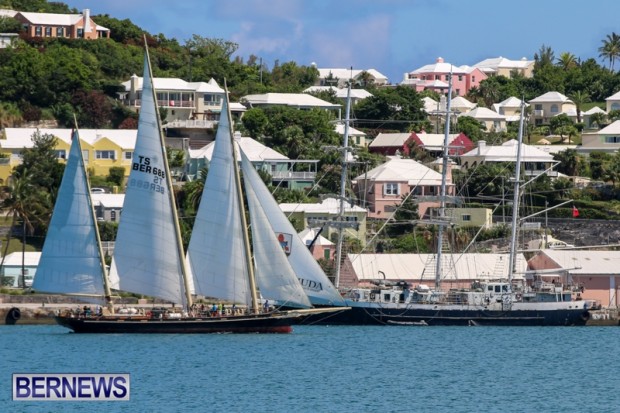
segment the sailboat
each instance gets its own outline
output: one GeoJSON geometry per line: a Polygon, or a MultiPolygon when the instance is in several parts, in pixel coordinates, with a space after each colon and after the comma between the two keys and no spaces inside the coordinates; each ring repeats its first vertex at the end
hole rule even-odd
{"type": "MultiPolygon", "coordinates": [[[[253,232],[257,275],[251,258],[243,200],[240,190],[240,178],[233,146],[228,101],[224,101],[216,139],[215,160],[210,169],[187,256],[184,252],[158,113],[147,50],[145,57],[143,93],[137,138],[110,273],[118,276],[120,290],[151,296],[179,305],[183,312],[152,311],[142,316],[119,314],[78,317],[67,315],[55,317],[60,324],[80,333],[287,333],[307,315],[326,310],[313,309],[292,269],[285,267],[286,257],[273,231],[269,228],[269,236],[253,232]],[[193,290],[198,294],[234,303],[233,311],[217,312],[203,311],[193,304],[193,290]],[[295,310],[281,311],[258,301],[258,289],[270,298],[291,304],[295,310]]],[[[257,228],[262,229],[259,215],[257,228]]]]}
{"type": "Polygon", "coordinates": [[[90,189],[80,143],[78,127],[73,131],[71,147],[53,213],[32,287],[35,291],[75,296],[104,305],[110,306],[112,301],[111,288],[118,288],[118,279],[110,280],[105,263],[90,193],[90,189]]]}
{"type": "MultiPolygon", "coordinates": [[[[476,281],[467,289],[443,291],[441,287],[443,265],[441,256],[445,208],[450,118],[450,99],[448,99],[444,141],[440,217],[438,228],[435,279],[434,289],[422,284],[413,287],[402,281],[398,285],[378,284],[373,288],[353,288],[344,291],[345,305],[351,307],[350,311],[332,314],[324,318],[309,317],[303,322],[316,324],[357,325],[413,325],[417,326],[450,325],[477,326],[485,325],[508,326],[543,326],[585,325],[590,316],[590,312],[597,304],[591,300],[581,300],[573,296],[576,292],[561,285],[542,283],[530,285],[513,280],[517,241],[516,236],[517,230],[520,192],[519,183],[523,133],[524,103],[522,107],[516,163],[512,224],[512,234],[508,275],[507,279],[488,281],[476,281]]],[[[448,94],[450,97],[452,84],[450,79],[448,94]]]]}

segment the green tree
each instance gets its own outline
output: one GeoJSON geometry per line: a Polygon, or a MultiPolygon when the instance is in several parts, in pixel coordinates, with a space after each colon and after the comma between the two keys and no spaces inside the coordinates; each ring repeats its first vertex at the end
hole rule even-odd
{"type": "Polygon", "coordinates": [[[612,156],[610,154],[602,152],[592,152],[588,157],[590,171],[592,179],[598,180],[601,179],[606,179],[607,173],[612,156]]]}
{"type": "Polygon", "coordinates": [[[57,142],[57,138],[50,134],[42,134],[38,131],[32,135],[33,147],[22,150],[22,163],[14,168],[13,175],[17,178],[23,177],[26,173],[29,175],[31,184],[44,189],[44,191],[50,194],[56,194],[61,181],[64,170],[64,165],[58,162],[58,157],[56,148],[57,142]]]}
{"type": "Polygon", "coordinates": [[[574,68],[578,66],[578,61],[577,57],[573,54],[569,52],[563,52],[557,60],[557,63],[562,69],[567,70],[574,68]]]}
{"type": "Polygon", "coordinates": [[[566,127],[574,125],[572,121],[566,114],[562,113],[556,116],[555,116],[550,119],[550,127],[553,132],[560,135],[562,143],[564,139],[564,134],[567,134],[567,132],[570,132],[566,127]]]}
{"type": "Polygon", "coordinates": [[[603,125],[605,125],[607,121],[607,114],[606,114],[602,112],[597,112],[590,115],[590,125],[596,125],[599,129],[603,127],[603,125]]]}
{"type": "Polygon", "coordinates": [[[617,58],[620,57],[620,35],[613,32],[607,35],[605,39],[602,40],[603,45],[599,47],[599,57],[609,61],[609,70],[612,71],[614,70],[614,65],[617,58]]]}
{"type": "Polygon", "coordinates": [[[577,115],[577,123],[581,123],[581,112],[584,104],[590,102],[590,97],[588,93],[583,91],[576,91],[569,95],[570,99],[575,103],[577,115]]]}
{"type": "Polygon", "coordinates": [[[423,104],[420,96],[416,91],[409,87],[403,86],[398,86],[394,88],[385,88],[377,89],[374,95],[363,100],[356,105],[355,110],[357,119],[356,125],[364,127],[369,126],[375,128],[379,125],[383,128],[402,132],[428,130],[430,129],[430,123],[423,109],[423,104]]]}
{"type": "Polygon", "coordinates": [[[485,127],[484,124],[473,118],[468,116],[459,116],[457,119],[456,131],[464,134],[470,139],[474,142],[483,139],[485,127]]]}
{"type": "Polygon", "coordinates": [[[574,176],[578,175],[580,170],[580,166],[583,161],[584,160],[580,157],[575,149],[565,149],[567,150],[558,152],[553,155],[553,159],[560,162],[556,168],[558,172],[562,173],[569,176],[574,176]]]}
{"type": "Polygon", "coordinates": [[[107,181],[119,187],[122,187],[125,175],[125,167],[116,166],[114,167],[110,167],[108,175],[106,178],[107,181]]]}

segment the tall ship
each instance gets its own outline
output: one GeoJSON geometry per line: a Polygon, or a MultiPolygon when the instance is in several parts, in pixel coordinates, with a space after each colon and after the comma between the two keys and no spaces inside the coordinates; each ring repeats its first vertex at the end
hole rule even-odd
{"type": "MultiPolygon", "coordinates": [[[[514,277],[517,251],[517,230],[520,194],[521,156],[524,116],[524,104],[522,105],[517,147],[512,216],[508,276],[502,279],[491,280],[481,277],[467,288],[442,289],[442,248],[444,226],[449,225],[445,216],[446,183],[450,120],[450,101],[448,97],[446,116],[439,215],[437,226],[435,281],[434,287],[425,284],[411,285],[407,282],[377,283],[375,287],[341,289],[345,306],[351,307],[350,311],[325,315],[321,317],[309,317],[303,323],[318,324],[351,325],[474,326],[574,326],[585,325],[590,316],[590,310],[597,304],[591,300],[581,300],[572,286],[545,282],[542,279],[530,284],[514,277]]],[[[347,153],[347,133],[349,105],[347,105],[343,155],[347,153]]],[[[340,262],[341,239],[337,251],[337,266],[340,262]]],[[[343,156],[343,172],[346,167],[347,156],[343,156]]],[[[338,269],[334,284],[338,287],[339,277],[338,269]]],[[[448,94],[450,97],[452,84],[450,79],[448,94]]]]}
{"type": "MultiPolygon", "coordinates": [[[[139,126],[112,263],[109,273],[104,262],[77,128],[74,136],[70,153],[33,286],[38,291],[78,296],[88,300],[101,300],[101,311],[67,312],[56,317],[57,323],[78,333],[290,333],[294,325],[310,314],[346,310],[342,307],[315,309],[304,291],[258,201],[255,187],[247,187],[252,183],[260,187],[251,173],[257,174],[251,165],[245,167],[245,186],[252,224],[253,260],[238,162],[234,145],[227,93],[222,105],[222,114],[216,136],[213,160],[205,185],[187,256],[184,252],[170,174],[152,79],[149,56],[146,49],[139,126]],[[157,298],[168,303],[167,308],[151,308],[144,312],[120,313],[114,306],[113,293],[115,289],[157,298]],[[226,307],[213,310],[194,304],[194,293],[228,303],[226,307]],[[266,303],[286,303],[292,309],[284,311],[266,303]]],[[[244,164],[250,162],[242,155],[244,164]]]]}

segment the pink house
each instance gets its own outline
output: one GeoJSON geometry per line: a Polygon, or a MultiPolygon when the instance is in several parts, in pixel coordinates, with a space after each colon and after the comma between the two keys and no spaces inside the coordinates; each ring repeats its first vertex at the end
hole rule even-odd
{"type": "Polygon", "coordinates": [[[487,78],[487,75],[479,69],[467,66],[455,66],[449,63],[444,62],[443,58],[438,57],[436,63],[423,66],[411,72],[405,74],[401,85],[407,85],[415,88],[416,91],[421,91],[429,89],[436,91],[441,94],[446,94],[448,89],[448,79],[451,72],[453,76],[452,81],[453,88],[453,93],[458,96],[464,96],[472,87],[479,87],[481,81],[487,78]]]}
{"type": "MultiPolygon", "coordinates": [[[[431,199],[440,195],[441,180],[442,178],[440,173],[421,164],[411,159],[404,159],[394,158],[360,176],[353,180],[353,187],[359,199],[365,200],[368,210],[368,217],[386,219],[390,217],[402,200],[402,196],[411,192],[413,199],[417,199],[419,216],[424,217],[427,213],[429,208],[439,206],[439,201],[431,199]]],[[[447,174],[447,195],[454,195],[454,186],[451,180],[450,168],[447,174]]]]}

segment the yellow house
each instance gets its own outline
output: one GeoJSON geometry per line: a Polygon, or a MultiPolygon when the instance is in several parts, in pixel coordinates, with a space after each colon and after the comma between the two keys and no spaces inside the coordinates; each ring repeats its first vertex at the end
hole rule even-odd
{"type": "MultiPolygon", "coordinates": [[[[129,176],[131,160],[136,140],[137,130],[124,130],[80,129],[80,135],[84,160],[89,171],[92,175],[107,176],[111,167],[125,167],[125,177],[129,176]]],[[[22,149],[33,147],[32,136],[38,131],[42,134],[51,134],[57,138],[57,144],[56,148],[59,161],[64,162],[69,152],[72,133],[72,129],[22,128],[6,128],[3,139],[0,139],[0,181],[5,182],[12,172],[13,168],[22,162],[22,149]]]]}

